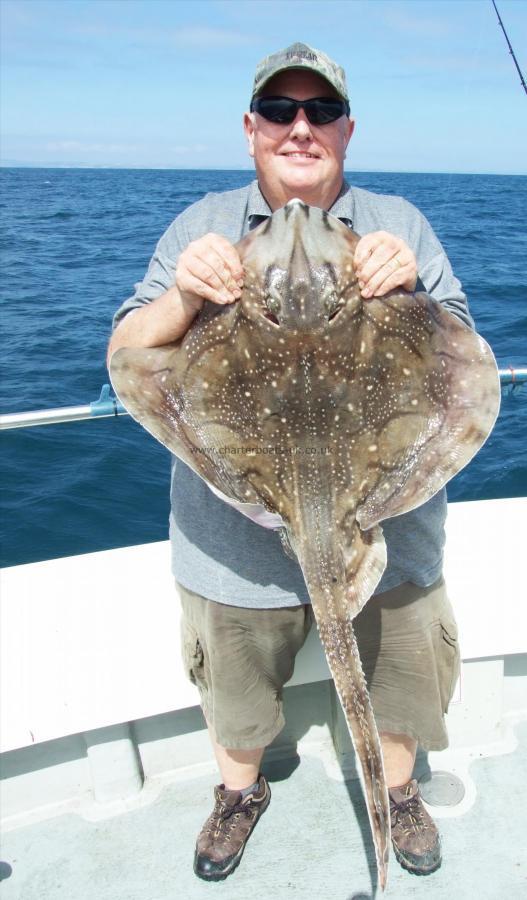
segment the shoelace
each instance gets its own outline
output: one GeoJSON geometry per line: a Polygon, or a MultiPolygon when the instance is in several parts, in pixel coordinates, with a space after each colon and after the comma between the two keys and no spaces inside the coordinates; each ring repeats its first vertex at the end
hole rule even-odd
{"type": "Polygon", "coordinates": [[[415,829],[418,825],[424,829],[429,828],[424,818],[423,809],[417,795],[398,802],[394,801],[390,796],[390,811],[395,817],[395,824],[400,824],[407,831],[409,827],[415,829]],[[410,820],[405,822],[405,817],[410,820]]]}
{"type": "Polygon", "coordinates": [[[233,806],[220,805],[219,809],[214,811],[211,817],[207,832],[224,833],[225,836],[228,836],[228,832],[224,832],[222,827],[233,815],[238,813],[243,814],[250,818],[251,814],[250,804],[245,804],[241,802],[233,806]]]}
{"type": "Polygon", "coordinates": [[[251,814],[250,803],[245,803],[241,802],[233,806],[227,807],[222,811],[221,815],[222,821],[226,821],[228,819],[234,814],[238,813],[242,813],[250,818],[251,814]]]}

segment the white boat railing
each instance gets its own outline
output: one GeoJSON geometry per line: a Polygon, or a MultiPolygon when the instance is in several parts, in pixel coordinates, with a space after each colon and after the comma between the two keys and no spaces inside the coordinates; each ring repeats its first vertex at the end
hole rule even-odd
{"type": "MultiPolygon", "coordinates": [[[[0,415],[0,430],[4,430],[42,425],[103,418],[112,418],[129,415],[127,411],[117,398],[110,393],[110,385],[106,384],[102,387],[100,397],[96,401],[83,405],[4,414],[0,415]]],[[[509,392],[527,383],[527,367],[509,367],[498,370],[502,388],[508,388],[509,392]]]]}

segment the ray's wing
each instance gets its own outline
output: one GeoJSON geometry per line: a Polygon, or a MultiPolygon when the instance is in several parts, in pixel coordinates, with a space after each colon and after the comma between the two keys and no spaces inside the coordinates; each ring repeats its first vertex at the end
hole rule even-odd
{"type": "Polygon", "coordinates": [[[367,528],[381,520],[407,512],[428,500],[470,461],[488,437],[498,414],[500,399],[499,377],[494,356],[484,340],[426,294],[413,295],[393,292],[367,306],[361,333],[361,342],[368,347],[364,377],[376,379],[381,397],[366,413],[375,424],[378,476],[356,513],[361,528],[367,528]]]}
{"type": "Polygon", "coordinates": [[[199,475],[228,497],[246,504],[263,503],[245,478],[245,472],[251,461],[251,429],[240,403],[237,370],[239,351],[232,336],[237,310],[233,307],[211,315],[204,314],[182,341],[156,348],[123,348],[114,353],[110,362],[110,378],[117,396],[133,418],[199,475]]]}

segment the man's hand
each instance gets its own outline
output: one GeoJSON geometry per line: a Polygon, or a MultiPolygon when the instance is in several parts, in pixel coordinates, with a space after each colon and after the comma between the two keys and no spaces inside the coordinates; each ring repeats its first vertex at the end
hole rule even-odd
{"type": "Polygon", "coordinates": [[[361,238],[356,248],[354,258],[354,266],[359,282],[362,297],[367,298],[380,297],[392,290],[401,287],[410,292],[415,290],[417,279],[417,264],[415,256],[412,251],[402,239],[383,231],[379,231],[368,234],[361,238]]]}
{"type": "Polygon", "coordinates": [[[237,251],[227,239],[217,234],[210,233],[197,240],[190,243],[179,258],[176,273],[176,285],[183,299],[201,306],[204,299],[220,304],[225,304],[240,299],[244,273],[237,251]]]}

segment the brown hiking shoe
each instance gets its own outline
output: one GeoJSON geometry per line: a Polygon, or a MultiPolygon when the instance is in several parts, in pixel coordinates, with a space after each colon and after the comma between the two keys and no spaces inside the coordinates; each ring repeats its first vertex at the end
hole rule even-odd
{"type": "Polygon", "coordinates": [[[391,834],[395,855],[402,867],[415,874],[423,875],[432,873],[441,866],[441,847],[439,834],[435,824],[425,808],[419,792],[417,781],[413,778],[406,785],[389,789],[391,821],[391,834]]]}
{"type": "Polygon", "coordinates": [[[223,786],[214,787],[215,805],[213,811],[205,823],[197,839],[194,861],[194,872],[199,878],[216,881],[224,879],[234,870],[241,860],[247,841],[258,820],[269,804],[271,795],[269,786],[264,776],[260,775],[258,781],[259,789],[243,798],[239,791],[226,790],[223,786]]]}

